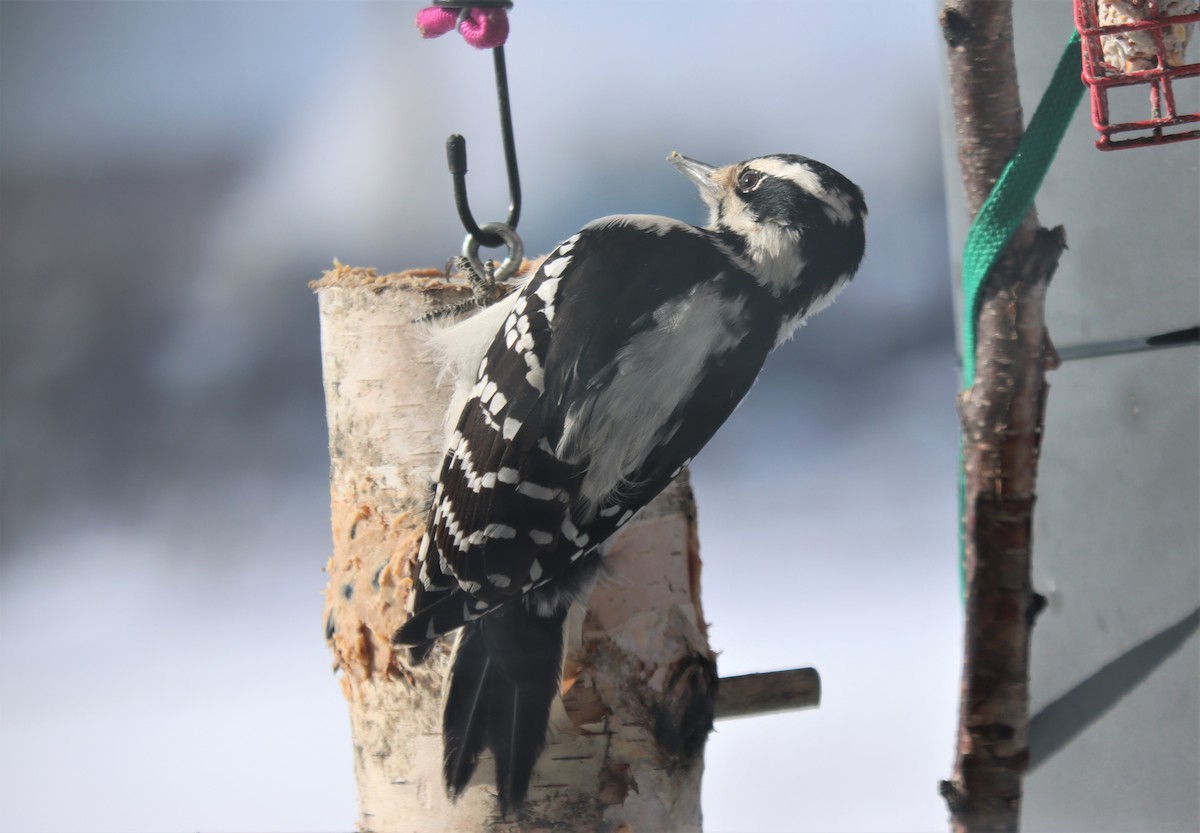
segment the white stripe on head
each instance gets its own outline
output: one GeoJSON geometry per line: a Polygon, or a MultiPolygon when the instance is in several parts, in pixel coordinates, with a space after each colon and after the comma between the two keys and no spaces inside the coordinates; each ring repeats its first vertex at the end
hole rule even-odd
{"type": "Polygon", "coordinates": [[[850,202],[850,196],[840,191],[827,189],[822,182],[820,175],[803,162],[786,160],[773,157],[763,157],[746,163],[747,167],[773,177],[793,182],[800,188],[823,202],[831,221],[845,223],[850,223],[854,218],[855,213],[850,202]]]}

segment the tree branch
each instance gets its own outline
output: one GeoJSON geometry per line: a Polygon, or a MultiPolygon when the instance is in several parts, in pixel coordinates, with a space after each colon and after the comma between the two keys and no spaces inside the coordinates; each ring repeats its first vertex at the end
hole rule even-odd
{"type": "Polygon", "coordinates": [[[821,691],[820,678],[816,670],[811,668],[750,674],[721,678],[719,687],[714,716],[716,720],[731,719],[815,707],[819,706],[821,691]]]}
{"type": "MultiPolygon", "coordinates": [[[[1063,229],[1040,229],[1032,207],[992,271],[981,298],[977,335],[975,383],[959,399],[965,473],[963,530],[966,605],[966,633],[956,762],[953,776],[941,785],[957,833],[1018,830],[1023,775],[1028,761],[1028,682],[1030,629],[1038,606],[1031,584],[1031,535],[1037,468],[1047,390],[1044,374],[1055,362],[1044,324],[1045,291],[1066,243],[1063,229]]],[[[940,15],[947,45],[959,157],[970,215],[975,217],[1020,141],[1023,132],[1014,53],[1011,3],[994,0],[951,0],[940,15]]]]}

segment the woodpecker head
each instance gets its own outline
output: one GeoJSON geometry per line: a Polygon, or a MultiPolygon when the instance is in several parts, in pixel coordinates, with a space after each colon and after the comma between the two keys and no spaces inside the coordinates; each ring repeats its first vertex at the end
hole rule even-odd
{"type": "Polygon", "coordinates": [[[697,161],[673,152],[667,159],[697,185],[711,212],[707,228],[721,236],[740,256],[748,260],[752,271],[762,284],[781,297],[803,288],[807,307],[844,285],[856,270],[864,252],[866,207],[862,191],[842,174],[820,162],[792,154],[773,154],[718,168],[697,161]]]}

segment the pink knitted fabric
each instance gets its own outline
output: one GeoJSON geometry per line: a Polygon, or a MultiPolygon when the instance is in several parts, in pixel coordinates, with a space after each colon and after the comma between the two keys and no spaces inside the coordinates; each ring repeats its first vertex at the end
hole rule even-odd
{"type": "MultiPolygon", "coordinates": [[[[489,9],[470,8],[464,18],[459,30],[468,44],[478,49],[488,49],[503,45],[509,33],[509,25],[506,12],[503,8],[489,9]]],[[[439,7],[429,7],[418,12],[416,19],[417,28],[423,38],[437,37],[453,30],[458,19],[457,10],[439,7]]]]}

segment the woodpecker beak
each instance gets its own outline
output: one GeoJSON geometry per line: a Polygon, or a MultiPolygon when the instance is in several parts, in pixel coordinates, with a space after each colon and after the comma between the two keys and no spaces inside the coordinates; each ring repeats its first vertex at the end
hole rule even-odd
{"type": "Polygon", "coordinates": [[[667,158],[669,162],[698,186],[703,196],[707,198],[719,198],[722,189],[713,177],[719,169],[682,155],[673,150],[667,158]]]}

